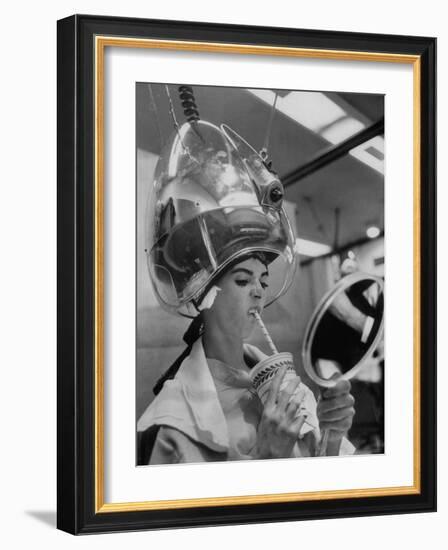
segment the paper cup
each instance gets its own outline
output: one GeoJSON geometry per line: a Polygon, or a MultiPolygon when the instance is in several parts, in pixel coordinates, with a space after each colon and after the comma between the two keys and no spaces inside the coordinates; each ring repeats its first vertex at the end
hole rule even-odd
{"type": "Polygon", "coordinates": [[[282,352],[268,357],[255,365],[250,373],[253,385],[263,405],[264,405],[268,397],[270,386],[279,368],[283,367],[287,364],[287,369],[282,381],[280,388],[281,391],[292,379],[298,377],[294,367],[292,354],[288,352],[282,352]]]}

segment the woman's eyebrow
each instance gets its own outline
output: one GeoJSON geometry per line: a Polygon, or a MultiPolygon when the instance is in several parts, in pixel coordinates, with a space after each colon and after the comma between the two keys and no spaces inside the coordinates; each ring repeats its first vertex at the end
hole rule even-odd
{"type": "Polygon", "coordinates": [[[234,274],[239,272],[243,272],[248,275],[251,276],[253,276],[253,271],[250,270],[245,268],[239,267],[235,267],[237,268],[232,269],[231,273],[234,274]]]}
{"type": "MultiPolygon", "coordinates": [[[[242,272],[250,276],[253,276],[254,274],[255,273],[251,270],[241,267],[236,267],[230,272],[233,274],[240,272],[242,272]]],[[[260,277],[267,276],[269,275],[268,271],[264,271],[260,276],[260,277]]]]}

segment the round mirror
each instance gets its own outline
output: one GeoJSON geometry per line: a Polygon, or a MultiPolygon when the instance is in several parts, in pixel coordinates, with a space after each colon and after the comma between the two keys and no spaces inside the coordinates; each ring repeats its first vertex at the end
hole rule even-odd
{"type": "Polygon", "coordinates": [[[384,294],[384,284],[381,278],[360,272],[356,272],[342,278],[321,300],[313,314],[307,327],[303,343],[302,352],[304,368],[312,380],[322,387],[332,387],[337,377],[352,378],[359,372],[366,360],[372,355],[379,343],[383,332],[384,294]]]}

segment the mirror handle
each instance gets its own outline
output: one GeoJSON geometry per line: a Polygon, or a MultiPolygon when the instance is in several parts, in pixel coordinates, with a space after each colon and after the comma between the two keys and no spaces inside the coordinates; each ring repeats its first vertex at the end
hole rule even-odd
{"type": "Polygon", "coordinates": [[[324,429],[322,433],[321,439],[318,448],[317,456],[321,457],[322,456],[326,456],[327,447],[328,443],[330,429],[324,429]]]}

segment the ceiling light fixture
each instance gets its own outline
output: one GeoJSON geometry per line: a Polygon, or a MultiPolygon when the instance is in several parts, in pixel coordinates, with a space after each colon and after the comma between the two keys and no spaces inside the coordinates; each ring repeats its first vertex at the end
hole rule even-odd
{"type": "Polygon", "coordinates": [[[330,253],[332,249],[329,245],[305,239],[297,238],[295,245],[295,250],[298,254],[307,256],[312,257],[316,257],[324,255],[330,253]]]}
{"type": "MultiPolygon", "coordinates": [[[[350,137],[365,128],[366,124],[358,119],[348,115],[340,106],[323,93],[319,92],[293,91],[282,97],[277,97],[276,109],[296,122],[319,135],[327,141],[335,145],[350,137]]],[[[384,137],[377,136],[351,150],[349,154],[384,175],[384,137]]],[[[272,107],[276,94],[270,89],[249,89],[248,91],[265,103],[272,107]]]]}
{"type": "MultiPolygon", "coordinates": [[[[336,121],[347,116],[346,112],[324,94],[320,92],[311,92],[293,91],[283,97],[278,97],[276,106],[277,110],[303,126],[317,133],[322,129],[332,124],[336,121]]],[[[271,106],[274,100],[275,96],[274,92],[270,90],[250,89],[249,92],[271,106]]]]}
{"type": "Polygon", "coordinates": [[[377,226],[371,226],[367,228],[366,232],[367,236],[371,239],[373,239],[379,236],[381,231],[380,230],[377,226]]]}

